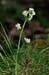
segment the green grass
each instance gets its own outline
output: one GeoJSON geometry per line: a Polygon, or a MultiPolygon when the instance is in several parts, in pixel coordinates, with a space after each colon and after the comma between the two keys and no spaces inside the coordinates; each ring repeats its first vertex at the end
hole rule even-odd
{"type": "Polygon", "coordinates": [[[42,43],[40,47],[38,43],[36,40],[35,44],[33,40],[33,44],[26,44],[24,41],[22,45],[23,46],[21,46],[19,51],[18,56],[17,66],[16,66],[16,62],[17,48],[17,44],[12,42],[14,42],[14,41],[10,39],[7,35],[5,30],[3,26],[1,25],[2,32],[1,33],[2,36],[4,40],[3,45],[1,42],[0,45],[0,51],[1,49],[0,54],[0,75],[15,75],[15,67],[18,67],[17,68],[17,75],[49,75],[49,43],[47,44],[42,45],[42,43]],[[12,46],[15,44],[16,47],[12,46]]]}

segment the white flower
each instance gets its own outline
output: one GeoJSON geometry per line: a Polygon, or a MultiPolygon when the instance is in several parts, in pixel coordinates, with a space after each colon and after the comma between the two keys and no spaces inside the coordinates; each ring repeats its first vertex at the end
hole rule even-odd
{"type": "Polygon", "coordinates": [[[29,16],[28,20],[30,21],[33,17],[35,14],[35,12],[33,8],[29,8],[29,16]]]}
{"type": "Polygon", "coordinates": [[[33,17],[34,16],[30,15],[29,16],[28,20],[30,21],[33,17]]]}
{"type": "Polygon", "coordinates": [[[29,8],[30,11],[34,11],[34,9],[33,8],[29,8]]]}
{"type": "Polygon", "coordinates": [[[32,16],[35,15],[35,12],[33,8],[29,8],[30,15],[29,13],[30,16],[32,13],[32,16]]]}
{"type": "Polygon", "coordinates": [[[20,30],[21,28],[20,24],[18,22],[15,26],[17,27],[17,30],[20,30]]]}
{"type": "Polygon", "coordinates": [[[23,15],[28,18],[29,21],[32,19],[35,14],[35,12],[33,8],[29,8],[28,12],[27,10],[23,11],[23,15]]]}
{"type": "Polygon", "coordinates": [[[36,14],[35,11],[32,11],[32,15],[34,16],[36,14]]]}
{"type": "Polygon", "coordinates": [[[30,39],[29,39],[25,37],[24,40],[27,42],[25,43],[30,43],[30,39]]]}
{"type": "Polygon", "coordinates": [[[25,16],[29,15],[28,14],[28,11],[26,9],[25,12],[24,10],[22,14],[25,16]]]}

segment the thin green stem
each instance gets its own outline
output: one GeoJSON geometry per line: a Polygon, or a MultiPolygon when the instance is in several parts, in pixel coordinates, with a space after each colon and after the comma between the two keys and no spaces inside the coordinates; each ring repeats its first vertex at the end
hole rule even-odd
{"type": "MultiPolygon", "coordinates": [[[[7,35],[5,30],[2,24],[3,23],[0,23],[2,30],[3,34],[1,34],[4,39],[5,42],[8,47],[9,50],[12,55],[14,54],[12,52],[13,48],[12,50],[12,45],[9,38],[8,39],[8,35],[7,35]]],[[[15,62],[14,56],[13,59],[15,62]]]]}
{"type": "Polygon", "coordinates": [[[9,37],[8,39],[8,35],[7,35],[5,30],[1,22],[0,24],[2,28],[3,34],[5,35],[2,35],[4,39],[4,41],[5,39],[7,44],[8,42],[8,46],[11,53],[12,55],[12,47],[9,37]]]}
{"type": "Polygon", "coordinates": [[[49,49],[49,47],[46,48],[40,51],[42,52],[38,53],[40,54],[44,52],[49,49]]]}
{"type": "Polygon", "coordinates": [[[19,53],[20,43],[22,35],[25,25],[27,21],[26,19],[24,23],[21,31],[20,34],[18,45],[17,54],[19,53]]]}
{"type": "Polygon", "coordinates": [[[27,21],[26,19],[22,27],[22,30],[21,30],[19,39],[17,51],[16,60],[15,72],[15,75],[17,75],[17,66],[18,56],[20,48],[20,44],[22,35],[25,25],[27,21]]]}

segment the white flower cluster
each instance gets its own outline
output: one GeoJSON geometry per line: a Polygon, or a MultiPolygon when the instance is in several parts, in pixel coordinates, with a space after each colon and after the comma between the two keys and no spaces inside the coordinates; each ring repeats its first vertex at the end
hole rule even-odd
{"type": "Polygon", "coordinates": [[[33,8],[29,8],[28,12],[27,10],[24,10],[22,14],[25,16],[23,17],[28,17],[29,22],[33,17],[35,14],[35,12],[33,8]]]}
{"type": "MultiPolygon", "coordinates": [[[[28,12],[27,10],[23,11],[23,13],[21,13],[25,16],[23,17],[28,17],[26,18],[30,21],[33,17],[35,14],[35,12],[33,8],[29,8],[28,12]]],[[[18,29],[16,30],[19,30],[21,29],[20,23],[18,23],[14,26],[18,29]]],[[[30,43],[31,40],[25,37],[24,36],[24,41],[25,39],[26,43],[30,43]]]]}
{"type": "Polygon", "coordinates": [[[31,40],[25,37],[24,39],[26,43],[30,43],[31,40]]]}
{"type": "MultiPolygon", "coordinates": [[[[14,26],[18,29],[16,30],[20,30],[21,28],[20,24],[18,23],[14,26]]],[[[24,39],[26,43],[30,43],[30,39],[29,39],[25,37],[24,38],[24,39]]]]}
{"type": "Polygon", "coordinates": [[[16,30],[19,30],[21,29],[20,23],[18,23],[14,26],[18,29],[16,30]]]}
{"type": "MultiPolygon", "coordinates": [[[[22,14],[26,17],[28,16],[28,20],[30,21],[33,17],[35,15],[35,12],[33,8],[29,8],[28,12],[27,10],[24,10],[22,14]],[[28,15],[29,15],[29,16],[28,15]]],[[[15,25],[17,27],[17,30],[20,30],[21,28],[20,24],[18,23],[15,25]]]]}

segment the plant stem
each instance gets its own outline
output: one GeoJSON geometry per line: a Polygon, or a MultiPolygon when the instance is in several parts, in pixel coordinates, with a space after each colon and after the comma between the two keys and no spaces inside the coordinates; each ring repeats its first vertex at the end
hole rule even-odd
{"type": "Polygon", "coordinates": [[[15,72],[15,75],[17,75],[17,66],[18,56],[20,48],[20,44],[22,35],[25,25],[27,21],[26,19],[22,27],[22,30],[21,30],[19,39],[17,51],[16,60],[15,72]]]}
{"type": "Polygon", "coordinates": [[[19,53],[20,43],[22,35],[25,25],[27,21],[26,19],[23,25],[22,30],[21,30],[19,39],[18,46],[17,55],[19,53]]]}

